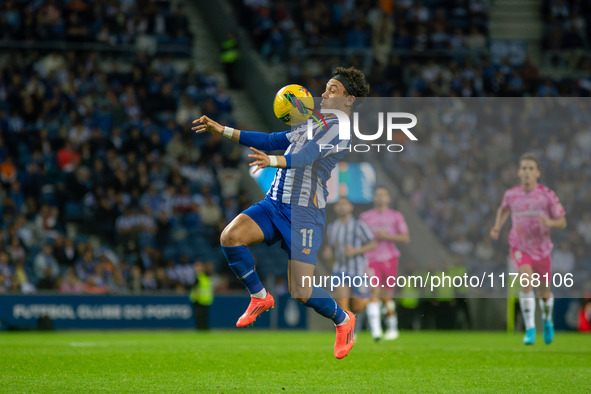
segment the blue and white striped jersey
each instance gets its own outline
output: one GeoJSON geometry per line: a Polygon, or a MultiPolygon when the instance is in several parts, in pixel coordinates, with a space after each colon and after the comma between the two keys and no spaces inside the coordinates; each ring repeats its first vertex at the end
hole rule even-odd
{"type": "Polygon", "coordinates": [[[286,157],[293,156],[299,154],[308,157],[307,164],[303,167],[297,167],[278,169],[273,182],[267,194],[272,199],[288,204],[310,207],[325,208],[328,194],[327,183],[332,171],[347,152],[350,145],[350,140],[339,140],[338,118],[326,118],[328,129],[317,125],[313,128],[313,139],[309,140],[307,124],[303,124],[291,131],[284,133],[290,144],[285,151],[286,157]],[[332,145],[334,149],[328,149],[325,144],[332,145]],[[319,151],[322,145],[322,152],[319,151]]]}
{"type": "Polygon", "coordinates": [[[367,259],[363,254],[352,257],[346,257],[345,252],[345,247],[350,246],[357,249],[374,239],[373,234],[366,223],[351,216],[348,221],[344,223],[338,219],[329,225],[327,231],[328,244],[333,248],[335,256],[335,263],[333,267],[333,274],[337,274],[344,273],[351,276],[362,276],[366,273],[367,265],[367,259]]]}

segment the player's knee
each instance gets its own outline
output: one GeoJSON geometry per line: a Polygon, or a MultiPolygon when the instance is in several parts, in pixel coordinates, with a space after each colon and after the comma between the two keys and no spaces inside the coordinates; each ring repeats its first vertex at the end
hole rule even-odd
{"type": "Polygon", "coordinates": [[[240,241],[240,238],[236,231],[234,231],[230,226],[226,226],[228,227],[225,227],[220,236],[220,241],[221,245],[230,247],[243,245],[240,241]]]}
{"type": "Polygon", "coordinates": [[[297,301],[303,304],[307,302],[311,295],[312,291],[312,289],[308,287],[298,286],[293,286],[290,288],[290,292],[293,298],[297,301]]]}
{"type": "Polygon", "coordinates": [[[302,304],[306,304],[309,298],[308,296],[308,298],[298,297],[294,297],[295,300],[302,304]]]}

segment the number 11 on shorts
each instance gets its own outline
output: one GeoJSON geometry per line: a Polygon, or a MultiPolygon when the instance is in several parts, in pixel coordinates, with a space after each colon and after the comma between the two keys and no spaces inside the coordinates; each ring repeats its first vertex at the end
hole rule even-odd
{"type": "Polygon", "coordinates": [[[302,234],[302,246],[305,247],[312,248],[313,230],[314,229],[301,229],[300,231],[302,234]],[[306,244],[306,240],[308,240],[308,244],[306,244]]]}

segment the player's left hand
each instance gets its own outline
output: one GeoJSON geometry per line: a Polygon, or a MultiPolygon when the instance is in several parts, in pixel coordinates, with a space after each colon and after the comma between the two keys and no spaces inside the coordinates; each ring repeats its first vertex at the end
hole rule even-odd
{"type": "Polygon", "coordinates": [[[348,256],[348,258],[356,256],[358,253],[357,254],[357,249],[349,245],[347,245],[344,251],[347,258],[348,256]]]}
{"type": "Polygon", "coordinates": [[[542,214],[539,215],[540,223],[541,225],[545,227],[551,227],[551,223],[550,219],[542,214]]]}
{"type": "Polygon", "coordinates": [[[253,158],[255,161],[251,162],[249,165],[250,167],[257,166],[257,167],[253,172],[253,174],[257,172],[259,170],[263,168],[269,167],[270,163],[270,160],[268,155],[250,146],[250,150],[254,153],[248,155],[249,158],[253,158]]]}

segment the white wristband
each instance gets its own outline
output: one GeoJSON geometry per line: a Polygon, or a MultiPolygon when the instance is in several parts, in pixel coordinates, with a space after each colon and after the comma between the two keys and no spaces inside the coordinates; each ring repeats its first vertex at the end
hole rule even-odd
{"type": "Polygon", "coordinates": [[[270,163],[269,166],[272,167],[277,167],[278,163],[277,156],[269,156],[270,163]]]}
{"type": "Polygon", "coordinates": [[[229,139],[231,139],[233,135],[234,131],[234,129],[226,126],[224,127],[223,136],[229,139]]]}

